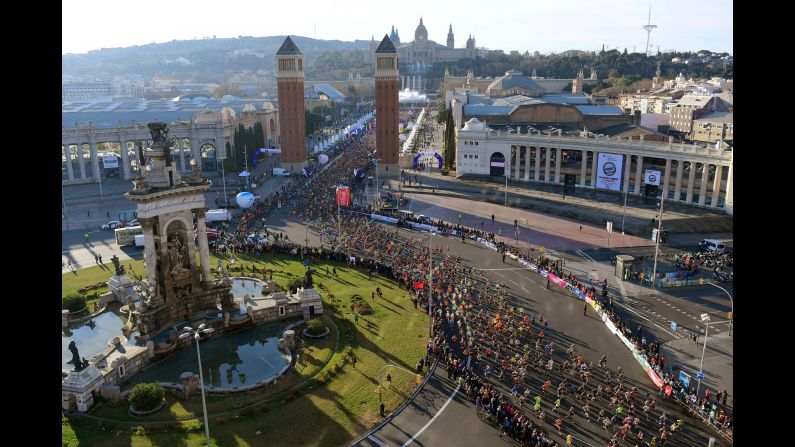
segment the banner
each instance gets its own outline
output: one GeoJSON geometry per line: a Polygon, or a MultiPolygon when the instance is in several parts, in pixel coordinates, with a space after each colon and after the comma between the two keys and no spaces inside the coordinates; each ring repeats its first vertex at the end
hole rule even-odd
{"type": "Polygon", "coordinates": [[[659,186],[660,182],[661,172],[656,170],[646,169],[644,176],[644,183],[648,185],[655,185],[659,186]]]}
{"type": "Polygon", "coordinates": [[[416,282],[416,281],[412,284],[414,288],[419,289],[423,289],[424,287],[424,283],[422,282],[416,282]]]}
{"type": "Polygon", "coordinates": [[[373,219],[390,223],[397,223],[398,219],[386,216],[379,215],[374,213],[369,216],[373,219]]]}
{"type": "Polygon", "coordinates": [[[105,169],[112,168],[118,168],[119,164],[118,163],[118,159],[119,158],[114,155],[106,155],[102,157],[103,162],[103,166],[105,169]]]}
{"type": "Polygon", "coordinates": [[[337,204],[341,207],[350,207],[351,203],[350,188],[346,186],[341,186],[336,188],[336,198],[337,204]]]}
{"type": "Polygon", "coordinates": [[[617,154],[599,153],[598,158],[597,175],[596,188],[607,189],[617,191],[621,191],[621,179],[623,171],[623,156],[617,154]]]}

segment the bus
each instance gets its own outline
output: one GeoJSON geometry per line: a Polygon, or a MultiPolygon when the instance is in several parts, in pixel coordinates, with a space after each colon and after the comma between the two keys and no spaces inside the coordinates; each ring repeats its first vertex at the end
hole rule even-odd
{"type": "Polygon", "coordinates": [[[143,231],[141,226],[136,226],[132,227],[119,228],[115,229],[115,236],[117,245],[122,246],[132,244],[135,242],[135,235],[143,235],[143,231]]]}

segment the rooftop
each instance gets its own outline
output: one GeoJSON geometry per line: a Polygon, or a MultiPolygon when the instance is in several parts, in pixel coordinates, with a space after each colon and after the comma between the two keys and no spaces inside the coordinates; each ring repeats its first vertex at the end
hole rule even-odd
{"type": "Polygon", "coordinates": [[[389,36],[385,34],[384,38],[380,43],[375,52],[376,53],[398,53],[393,43],[389,38],[389,36]]]}
{"type": "Polygon", "coordinates": [[[283,43],[276,53],[276,55],[301,55],[301,52],[290,37],[289,34],[283,43]]]}

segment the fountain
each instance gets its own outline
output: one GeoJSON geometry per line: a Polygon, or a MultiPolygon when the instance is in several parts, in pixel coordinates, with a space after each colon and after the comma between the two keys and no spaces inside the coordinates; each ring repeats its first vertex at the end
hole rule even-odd
{"type": "Polygon", "coordinates": [[[198,166],[191,177],[183,179],[171,155],[166,122],[148,123],[153,143],[139,157],[148,161],[126,197],[137,204],[138,218],[144,232],[144,258],[146,277],[129,279],[115,255],[111,260],[116,270],[108,282],[109,292],[106,298],[115,308],[81,325],[68,323],[68,313],[63,318],[64,379],[62,383],[62,402],[64,410],[85,412],[91,407],[95,393],[118,400],[120,384],[147,380],[165,383],[190,395],[199,381],[184,367],[193,363],[190,340],[179,340],[177,333],[187,326],[195,327],[202,323],[214,329],[213,336],[202,344],[210,372],[204,379],[211,390],[224,387],[219,377],[223,373],[231,377],[226,381],[233,390],[268,384],[288,369],[291,362],[290,349],[278,350],[278,333],[295,325],[273,327],[264,324],[280,320],[305,319],[323,311],[320,296],[313,288],[299,289],[298,293],[288,296],[277,291],[275,284],[247,278],[240,284],[226,276],[219,279],[212,279],[205,221],[205,193],[210,189],[210,181],[202,178],[198,166]],[[70,339],[68,349],[72,354],[72,361],[67,363],[66,342],[70,339]],[[78,344],[89,359],[78,357],[78,344]],[[197,230],[194,244],[194,221],[197,230]]]}

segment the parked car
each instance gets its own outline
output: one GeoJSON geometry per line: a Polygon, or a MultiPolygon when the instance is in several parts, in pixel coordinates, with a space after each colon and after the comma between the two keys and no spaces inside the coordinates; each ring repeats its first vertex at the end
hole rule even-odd
{"type": "Polygon", "coordinates": [[[139,226],[140,224],[138,219],[134,219],[129,222],[128,226],[139,226]]]}
{"type": "Polygon", "coordinates": [[[108,230],[112,229],[121,228],[121,222],[117,220],[112,220],[114,221],[109,221],[108,223],[101,225],[100,229],[103,230],[108,230]]]}

